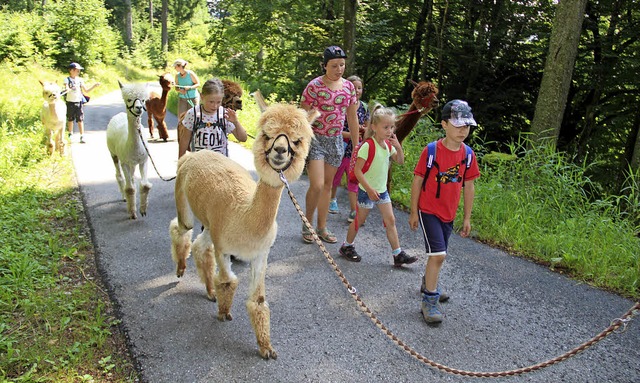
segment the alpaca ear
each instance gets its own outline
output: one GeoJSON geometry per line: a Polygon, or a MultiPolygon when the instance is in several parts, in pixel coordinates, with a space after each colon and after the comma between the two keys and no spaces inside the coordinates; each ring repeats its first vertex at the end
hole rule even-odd
{"type": "Polygon", "coordinates": [[[418,85],[418,83],[411,79],[407,79],[407,81],[411,83],[414,87],[417,87],[418,85]]]}
{"type": "Polygon", "coordinates": [[[42,80],[38,80],[42,86],[44,86],[44,82],[42,80]]]}
{"type": "Polygon", "coordinates": [[[320,114],[315,108],[307,112],[307,119],[310,124],[314,122],[320,115],[320,114]]]}
{"type": "Polygon", "coordinates": [[[119,79],[118,82],[119,86],[122,90],[123,86],[123,85],[120,81],[119,79]]]}

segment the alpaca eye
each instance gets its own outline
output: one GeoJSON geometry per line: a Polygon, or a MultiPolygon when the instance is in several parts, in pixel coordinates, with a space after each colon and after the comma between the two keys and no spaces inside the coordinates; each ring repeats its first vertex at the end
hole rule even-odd
{"type": "Polygon", "coordinates": [[[298,139],[298,140],[293,141],[293,144],[297,146],[298,145],[302,142],[302,139],[298,139]]]}
{"type": "Polygon", "coordinates": [[[271,137],[265,134],[263,134],[267,141],[271,140],[271,137]]]}

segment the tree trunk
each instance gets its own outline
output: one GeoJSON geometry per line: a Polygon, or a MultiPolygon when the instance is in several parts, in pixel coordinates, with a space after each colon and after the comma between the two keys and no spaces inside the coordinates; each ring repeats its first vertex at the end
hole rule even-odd
{"type": "Polygon", "coordinates": [[[555,145],[558,138],[565,108],[574,66],[587,0],[561,0],[556,7],[556,14],[550,40],[549,52],[546,61],[531,128],[534,141],[547,141],[555,145]]]}
{"type": "MultiPolygon", "coordinates": [[[[406,78],[411,79],[417,82],[421,79],[418,78],[421,63],[422,61],[422,40],[425,33],[425,29],[427,16],[430,12],[431,8],[431,0],[425,0],[423,3],[422,8],[417,21],[414,36],[408,48],[410,51],[410,59],[406,78]]],[[[413,85],[407,81],[404,85],[400,99],[400,102],[407,103],[411,102],[411,93],[413,89],[413,85]]]]}
{"type": "Polygon", "coordinates": [[[423,51],[422,59],[421,63],[420,78],[429,81],[433,77],[429,74],[434,72],[433,69],[429,70],[429,55],[430,55],[432,40],[431,42],[433,27],[433,0],[428,0],[428,10],[427,17],[425,25],[425,33],[423,51]]]}
{"type": "Polygon", "coordinates": [[[150,27],[153,28],[153,24],[154,20],[153,15],[153,0],[149,0],[149,19],[150,27]]]}
{"type": "Polygon", "coordinates": [[[346,70],[348,75],[357,73],[357,69],[355,66],[356,61],[355,58],[356,53],[355,48],[356,21],[357,9],[357,0],[345,0],[344,9],[343,49],[344,49],[347,55],[346,64],[346,70]]]}
{"type": "Polygon", "coordinates": [[[133,37],[133,28],[132,5],[131,0],[125,0],[125,41],[126,45],[130,47],[132,45],[133,37]]]}
{"type": "Polygon", "coordinates": [[[161,24],[161,49],[166,58],[168,50],[168,0],[162,0],[161,24]]]}
{"type": "Polygon", "coordinates": [[[630,140],[633,144],[628,152],[629,164],[632,170],[637,173],[640,169],[640,110],[636,108],[636,113],[630,135],[630,140]]]}

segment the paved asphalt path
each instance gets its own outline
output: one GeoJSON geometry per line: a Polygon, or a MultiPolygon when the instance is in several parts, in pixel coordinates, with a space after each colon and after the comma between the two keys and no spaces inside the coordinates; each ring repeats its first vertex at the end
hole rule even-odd
{"type": "MultiPolygon", "coordinates": [[[[474,378],[452,375],[419,362],[390,341],[358,307],[315,244],[303,244],[300,234],[301,221],[285,191],[282,196],[278,217],[279,233],[270,255],[266,286],[271,312],[271,340],[278,354],[277,361],[261,359],[246,311],[248,263],[238,262],[232,266],[240,281],[232,311],[232,322],[218,322],[216,305],[206,299],[205,288],[199,281],[191,257],[184,277],[178,280],[170,253],[169,222],[174,217],[173,182],[162,181],[150,165],[150,178],[153,183],[147,216],[130,221],[116,185],[113,166],[106,147],[105,130],[109,119],[124,108],[119,91],[94,99],[86,107],[86,144],[72,143],[72,155],[93,236],[99,267],[119,311],[131,348],[145,382],[471,382],[474,378]]],[[[452,368],[475,371],[499,371],[516,369],[551,359],[587,341],[628,310],[635,303],[569,279],[538,265],[454,234],[441,279],[452,300],[444,305],[446,320],[438,328],[425,325],[419,311],[419,285],[425,262],[423,240],[408,228],[408,214],[396,211],[397,225],[404,250],[421,258],[415,265],[395,270],[378,211],[373,213],[357,239],[357,247],[364,260],[353,264],[337,256],[338,245],[326,245],[342,271],[374,313],[401,339],[425,357],[452,368]]],[[[635,318],[626,332],[614,334],[580,354],[558,364],[536,372],[495,380],[517,382],[640,382],[640,318],[635,318]]],[[[177,152],[175,115],[168,115],[171,142],[150,141],[148,146],[161,174],[168,178],[175,174],[177,152]]],[[[347,229],[346,194],[339,190],[340,214],[330,215],[329,225],[342,241],[347,229]]],[[[232,144],[230,156],[252,170],[251,152],[232,144]]],[[[305,178],[291,184],[294,195],[303,207],[307,182],[305,178]]]]}

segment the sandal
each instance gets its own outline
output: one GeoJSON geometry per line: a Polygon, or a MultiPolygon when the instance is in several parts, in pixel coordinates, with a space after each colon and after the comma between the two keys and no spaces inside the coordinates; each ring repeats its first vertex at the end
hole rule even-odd
{"type": "Polygon", "coordinates": [[[319,238],[325,242],[330,243],[332,244],[337,242],[337,239],[335,235],[325,227],[326,228],[320,229],[316,229],[317,234],[319,238]]]}
{"type": "Polygon", "coordinates": [[[305,224],[303,224],[302,229],[302,238],[305,243],[313,243],[314,240],[313,235],[309,230],[305,224]]]}

